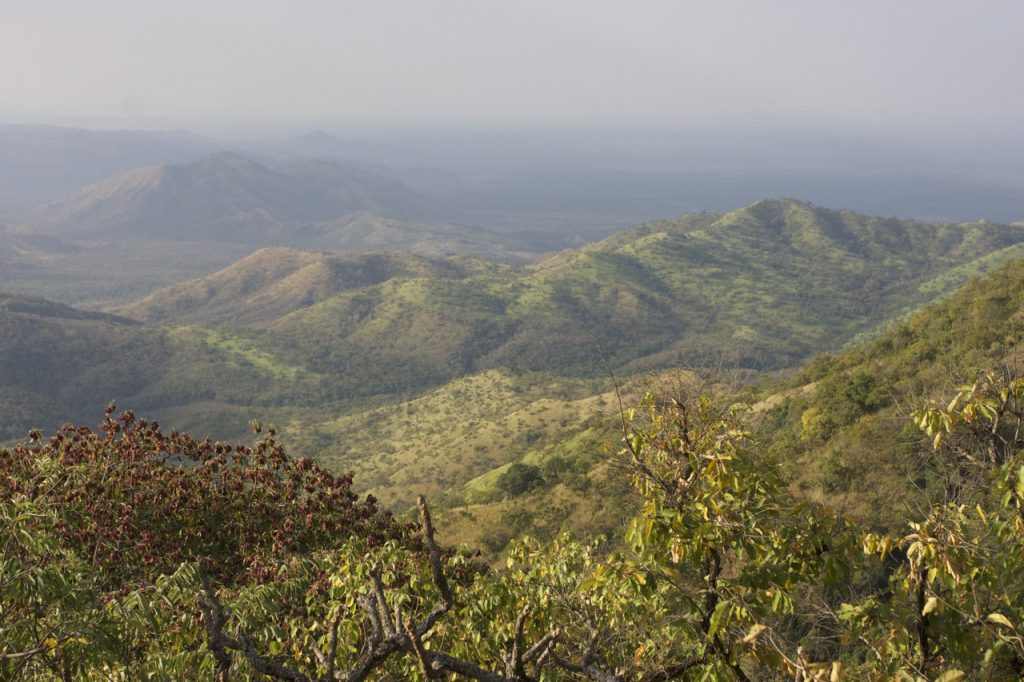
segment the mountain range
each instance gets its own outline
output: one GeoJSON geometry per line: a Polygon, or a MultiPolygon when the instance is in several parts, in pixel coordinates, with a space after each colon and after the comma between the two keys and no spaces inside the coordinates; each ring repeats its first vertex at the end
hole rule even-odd
{"type": "Polygon", "coordinates": [[[435,493],[513,461],[529,449],[555,443],[566,426],[585,423],[608,405],[603,377],[674,366],[723,366],[750,373],[792,368],[818,352],[838,350],[856,336],[872,337],[923,305],[942,298],[970,279],[1024,254],[1024,227],[986,223],[938,224],[870,217],[789,200],[765,200],[728,213],[699,213],[637,226],[585,247],[564,251],[529,265],[465,256],[432,257],[397,253],[344,254],[277,247],[262,249],[213,274],[170,286],[96,314],[24,296],[8,295],[0,309],[0,407],[5,415],[0,439],[17,438],[33,426],[50,427],[65,420],[93,421],[109,399],[179,428],[240,438],[253,417],[280,425],[285,439],[336,467],[356,470],[389,504],[400,505],[417,491],[435,493]],[[444,404],[472,395],[479,414],[455,431],[444,404]],[[414,421],[422,437],[394,449],[414,421]]]}
{"type": "Polygon", "coordinates": [[[181,131],[162,132],[117,130],[105,131],[42,125],[0,125],[0,208],[24,210],[36,204],[55,200],[86,185],[139,166],[164,163],[185,163],[194,161],[217,150],[220,143],[205,137],[181,131]]]}

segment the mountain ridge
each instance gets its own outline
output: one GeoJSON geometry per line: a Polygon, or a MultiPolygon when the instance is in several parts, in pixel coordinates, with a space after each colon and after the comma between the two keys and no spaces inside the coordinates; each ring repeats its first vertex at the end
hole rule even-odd
{"type": "Polygon", "coordinates": [[[25,220],[28,224],[69,236],[136,238],[149,235],[212,238],[203,231],[227,231],[223,236],[277,238],[284,232],[310,223],[322,223],[372,208],[386,217],[409,218],[415,211],[429,212],[428,205],[395,180],[326,162],[300,164],[277,171],[234,152],[221,151],[189,164],[164,164],[133,169],[84,188],[64,200],[51,204],[25,220]],[[246,227],[251,233],[227,230],[236,223],[246,227]]]}

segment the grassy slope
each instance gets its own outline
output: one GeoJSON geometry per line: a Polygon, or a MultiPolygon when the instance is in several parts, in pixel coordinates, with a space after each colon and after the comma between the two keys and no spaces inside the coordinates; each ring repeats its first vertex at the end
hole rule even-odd
{"type": "MultiPolygon", "coordinates": [[[[265,272],[275,268],[243,263],[220,274],[155,294],[134,308],[124,309],[148,320],[246,326],[272,352],[321,375],[330,375],[335,397],[427,389],[463,375],[494,368],[592,377],[603,373],[602,353],[619,373],[670,365],[680,358],[687,364],[719,363],[762,370],[792,366],[819,351],[840,346],[850,338],[950,291],[969,272],[985,270],[1020,251],[1024,229],[986,224],[941,225],[874,218],[822,209],[790,200],[763,201],[725,215],[700,214],[636,227],[584,248],[566,251],[525,269],[467,259],[410,263],[380,273],[379,281],[351,276],[348,284],[332,284],[324,261],[298,269],[249,289],[252,271],[265,272]]],[[[337,265],[337,273],[365,267],[367,255],[337,265]]]]}
{"type": "MultiPolygon", "coordinates": [[[[908,509],[939,490],[928,464],[929,445],[909,420],[909,412],[972,380],[981,369],[1005,362],[1015,363],[1019,372],[1024,341],[1024,261],[1017,260],[967,284],[947,298],[895,323],[875,340],[855,345],[834,356],[818,356],[785,381],[761,388],[762,400],[755,405],[753,422],[789,472],[794,486],[801,493],[882,527],[900,526],[908,509]]],[[[619,531],[631,505],[620,476],[603,452],[619,439],[614,417],[579,425],[561,441],[530,450],[516,461],[538,466],[545,480],[534,489],[514,496],[501,489],[500,481],[508,463],[453,489],[441,499],[441,523],[448,540],[482,548],[494,560],[510,538],[526,533],[548,536],[567,527],[585,533],[619,531]],[[550,464],[557,457],[569,461],[571,466],[550,464]]]]}
{"type": "Polygon", "coordinates": [[[725,215],[700,214],[640,226],[525,268],[462,258],[435,260],[401,256],[340,257],[281,250],[262,252],[231,270],[151,296],[138,309],[164,322],[201,322],[205,328],[116,328],[94,321],[81,328],[22,317],[5,331],[5,405],[15,404],[21,392],[34,407],[30,413],[12,406],[8,436],[22,434],[31,414],[53,414],[57,420],[89,418],[111,397],[176,426],[234,437],[251,417],[282,424],[286,438],[340,467],[353,468],[389,503],[407,501],[417,491],[435,492],[473,478],[575,431],[594,413],[599,391],[586,383],[603,372],[598,343],[618,374],[673,364],[677,356],[692,365],[723,357],[727,366],[770,368],[791,365],[812,353],[840,346],[851,336],[942,293],[968,271],[982,271],[1015,252],[1024,229],[984,224],[937,225],[869,218],[782,200],[761,202],[725,215]],[[33,366],[55,386],[40,391],[24,368],[33,366]]]}
{"type": "Polygon", "coordinates": [[[926,464],[927,446],[908,419],[909,412],[948,393],[955,387],[972,381],[980,369],[1008,361],[1020,367],[1021,346],[1024,342],[1024,261],[1016,260],[964,286],[952,296],[917,313],[870,342],[855,346],[836,356],[821,356],[810,363],[784,386],[766,414],[765,431],[775,439],[775,448],[789,457],[795,482],[807,493],[884,526],[891,523],[892,513],[922,494],[928,494],[934,484],[926,464]]]}
{"type": "Polygon", "coordinates": [[[503,371],[493,370],[460,378],[414,399],[342,415],[316,424],[303,417],[288,423],[285,430],[335,468],[355,471],[357,480],[389,505],[409,504],[417,494],[433,495],[515,458],[537,444],[559,438],[566,431],[604,409],[608,396],[595,394],[595,383],[542,375],[514,375],[503,371]]]}

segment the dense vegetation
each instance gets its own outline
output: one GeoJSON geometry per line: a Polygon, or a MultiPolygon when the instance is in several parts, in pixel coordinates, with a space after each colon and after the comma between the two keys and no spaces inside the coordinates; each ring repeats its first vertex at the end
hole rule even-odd
{"type": "MultiPolygon", "coordinates": [[[[759,438],[777,453],[790,484],[803,497],[814,499],[878,529],[902,529],[906,500],[943,496],[942,479],[917,455],[925,439],[909,419],[912,410],[970,381],[987,367],[1019,364],[1019,347],[1024,335],[1024,269],[1017,260],[963,287],[951,296],[895,324],[873,341],[851,346],[838,354],[819,356],[783,380],[761,381],[758,389],[744,398],[754,404],[753,423],[759,438]]],[[[509,540],[526,533],[549,540],[564,529],[615,534],[632,506],[620,474],[599,454],[619,437],[614,394],[603,394],[594,404],[600,408],[565,423],[561,433],[509,452],[509,458],[466,483],[452,487],[436,501],[443,506],[441,527],[447,536],[468,541],[499,554],[509,540]],[[513,496],[499,486],[503,474],[514,461],[540,470],[540,484],[513,496]]],[[[631,380],[620,388],[626,402],[635,402],[643,391],[631,380]]],[[[718,375],[716,381],[731,386],[740,384],[736,377],[718,375]]],[[[652,374],[647,381],[662,382],[661,374],[652,374]]]]}
{"type": "MultiPolygon", "coordinates": [[[[50,440],[3,451],[4,523],[12,532],[0,547],[0,671],[9,679],[242,679],[331,680],[455,678],[519,682],[542,680],[800,679],[1015,679],[1024,669],[1024,643],[1018,629],[1024,620],[1024,378],[992,370],[958,391],[944,407],[920,409],[913,419],[929,438],[930,467],[945,479],[945,498],[908,517],[911,533],[877,534],[851,518],[794,495],[775,454],[749,430],[749,407],[686,379],[623,414],[623,441],[618,457],[642,503],[620,550],[563,536],[547,544],[526,539],[511,549],[506,570],[488,571],[438,547],[426,503],[421,499],[421,545],[404,529],[351,499],[347,480],[337,480],[305,460],[291,461],[269,440],[250,450],[168,437],[128,414],[106,420],[101,435],[68,426],[50,440]],[[181,513],[166,501],[183,489],[201,500],[181,513]],[[167,558],[164,532],[180,527],[178,554],[167,558]],[[273,501],[274,514],[260,515],[262,501],[273,501]],[[122,547],[144,559],[125,563],[122,547]],[[169,465],[179,454],[199,461],[169,465]],[[131,479],[134,499],[121,492],[131,479]]],[[[530,485],[525,465],[513,478],[530,485]]]]}
{"type": "MultiPolygon", "coordinates": [[[[528,372],[545,372],[550,399],[576,401],[587,394],[575,380],[603,377],[605,359],[618,375],[676,364],[734,366],[753,371],[790,366],[813,354],[838,347],[859,333],[871,334],[887,320],[944,295],[971,274],[988,270],[1020,251],[1024,228],[981,223],[944,225],[871,218],[778,199],[725,214],[697,214],[632,228],[594,245],[558,254],[531,266],[511,266],[469,258],[429,258],[400,255],[345,256],[274,249],[262,251],[214,275],[163,290],[113,312],[148,323],[135,329],[113,319],[78,320],[72,311],[5,305],[0,350],[2,441],[38,426],[52,431],[60,423],[43,415],[88,422],[98,418],[96,406],[113,399],[188,430],[237,438],[250,417],[281,425],[283,439],[309,454],[373,477],[372,485],[393,486],[401,461],[364,470],[352,460],[368,461],[359,443],[369,434],[337,428],[338,418],[384,405],[404,405],[467,377],[517,377],[528,372]],[[38,377],[53,377],[52,386],[40,386],[38,377]]],[[[457,460],[472,460],[478,443],[468,432],[457,460]]],[[[507,461],[485,457],[467,473],[473,477],[507,461]]],[[[455,483],[442,472],[423,493],[455,483]]],[[[511,415],[525,406],[511,399],[503,415],[511,415]]]]}
{"type": "Polygon", "coordinates": [[[772,387],[765,404],[763,428],[791,463],[791,476],[806,492],[883,527],[897,527],[903,521],[891,513],[907,495],[924,493],[941,499],[943,481],[911,455],[919,445],[920,437],[907,418],[914,408],[971,380],[985,368],[1001,365],[1018,366],[1024,332],[1024,266],[1017,260],[980,279],[972,281],[943,302],[929,307],[867,343],[855,346],[838,355],[818,357],[783,384],[772,387]]]}
{"type": "MultiPolygon", "coordinates": [[[[1020,252],[1024,229],[988,224],[944,225],[880,219],[821,209],[789,200],[763,201],[729,214],[696,214],[628,229],[596,244],[561,253],[524,269],[465,259],[448,264],[409,261],[374,280],[337,276],[338,258],[324,255],[317,261],[285,252],[263,255],[223,273],[162,291],[119,313],[153,322],[220,324],[252,339],[281,360],[319,374],[341,374],[333,387],[338,393],[413,389],[438,384],[467,373],[492,368],[591,376],[603,373],[601,352],[615,369],[666,366],[681,357],[689,364],[725,361],[732,366],[767,369],[792,366],[817,351],[828,349],[951,290],[974,271],[987,269],[1020,252]],[[268,308],[257,321],[252,316],[265,300],[268,308]],[[281,270],[281,278],[259,274],[281,270]]],[[[370,269],[370,262],[346,269],[370,269]]]]}
{"type": "MultiPolygon", "coordinates": [[[[11,410],[2,411],[9,433],[75,400],[100,404],[129,380],[143,400],[224,406],[277,405],[315,395],[322,406],[281,408],[282,423],[323,462],[288,457],[273,428],[253,446],[198,440],[109,407],[98,431],[69,424],[0,451],[0,592],[0,679],[248,679],[327,680],[458,678],[503,681],[725,679],[1018,679],[1024,670],[1024,384],[1017,354],[1024,334],[1024,267],[1012,261],[861,344],[811,361],[796,373],[753,389],[694,373],[653,373],[612,390],[569,366],[512,362],[489,369],[439,343],[415,362],[460,365],[425,381],[412,364],[389,364],[386,355],[405,343],[410,358],[453,319],[489,320],[481,296],[526,330],[541,312],[593,320],[605,291],[656,291],[593,264],[619,261],[608,253],[671,250],[672,240],[724,239],[740,254],[753,231],[774,227],[811,261],[809,242],[824,250],[833,272],[808,266],[798,272],[819,294],[795,298],[768,258],[738,262],[784,294],[772,320],[824,338],[874,330],[884,315],[897,315],[1016,252],[995,229],[856,222],[859,218],[779,201],[723,216],[694,216],[663,232],[653,225],[527,269],[486,267],[475,261],[383,256],[353,258],[282,251],[258,253],[259,273],[243,266],[144,303],[155,317],[183,315],[190,326],[158,327],[24,297],[5,297],[0,308],[0,340],[11,353],[2,364],[11,410]],[[302,323],[347,343],[379,333],[375,358],[384,374],[408,367],[413,396],[346,403],[329,359],[301,362],[302,323]],[[358,467],[388,504],[398,506],[415,490],[433,495],[438,529],[422,501],[419,528],[382,513],[375,498],[357,499],[348,469],[358,467]],[[883,266],[841,228],[852,226],[890,238],[902,228],[909,248],[883,266]],[[818,329],[786,314],[792,300],[825,314],[825,294],[833,297],[832,318],[818,329]],[[332,317],[357,295],[369,297],[364,317],[332,317]],[[829,233],[851,253],[841,258],[813,238],[829,233]],[[569,298],[549,298],[551,282],[571,283],[569,298]],[[856,308],[853,290],[877,310],[856,308]],[[926,250],[929,234],[947,253],[926,250]],[[438,545],[469,540],[467,551],[438,545]]],[[[605,354],[616,373],[661,362],[638,343],[637,356],[611,345],[605,354]]],[[[653,272],[666,300],[686,296],[688,276],[665,265],[653,272]]],[[[704,331],[709,333],[751,310],[727,299],[704,331]]],[[[535,355],[518,327],[492,351],[535,355]]],[[[775,334],[768,325],[735,339],[734,351],[775,334]]],[[[715,293],[714,267],[700,286],[715,293]]],[[[638,334],[658,330],[635,320],[638,334]]]]}

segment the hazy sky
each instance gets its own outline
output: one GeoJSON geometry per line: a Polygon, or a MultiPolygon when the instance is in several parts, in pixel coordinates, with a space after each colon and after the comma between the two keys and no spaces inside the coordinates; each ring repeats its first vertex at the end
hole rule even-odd
{"type": "Polygon", "coordinates": [[[1021,137],[1024,118],[1024,3],[1020,0],[848,0],[656,1],[548,0],[466,1],[313,0],[0,0],[0,119],[10,121],[109,118],[167,120],[333,121],[363,125],[470,125],[488,128],[644,126],[692,129],[833,130],[886,134],[927,133],[1021,137]]]}

